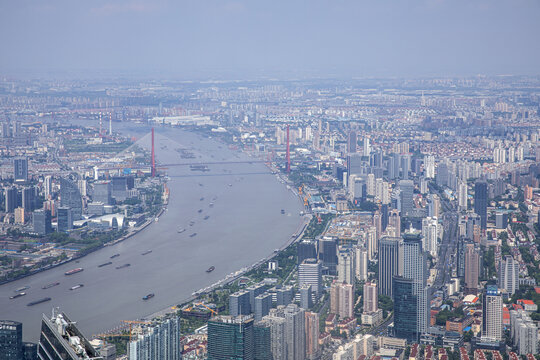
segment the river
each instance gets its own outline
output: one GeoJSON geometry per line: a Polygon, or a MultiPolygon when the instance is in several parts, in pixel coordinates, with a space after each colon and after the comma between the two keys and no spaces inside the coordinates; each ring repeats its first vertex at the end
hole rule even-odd
{"type": "MultiPolygon", "coordinates": [[[[302,205],[298,198],[281,183],[260,163],[210,164],[210,172],[193,172],[186,166],[172,166],[168,169],[170,194],[168,209],[158,221],[126,241],[97,251],[81,259],[41,273],[0,286],[0,318],[23,322],[24,341],[38,341],[42,313],[50,314],[53,306],[58,307],[74,320],[87,337],[117,326],[121,321],[141,318],[187,299],[195,291],[214,283],[228,274],[268,256],[277,248],[283,246],[300,227],[302,205]],[[30,285],[26,296],[9,300],[15,289],[30,285]],[[30,307],[26,306],[29,301],[51,296],[51,301],[30,307]],[[66,277],[63,272],[81,266],[85,271],[66,277]],[[60,281],[58,286],[43,290],[41,286],[60,281]],[[140,299],[148,293],[155,293],[155,297],[147,301],[140,299]],[[80,283],[85,286],[74,291],[68,288],[80,283]],[[114,264],[98,268],[98,265],[109,261],[114,264]],[[122,269],[114,268],[125,263],[132,265],[122,269]],[[205,271],[212,265],[216,269],[209,274],[205,271]],[[179,227],[188,229],[180,235],[177,231],[179,227]],[[117,253],[121,255],[111,260],[110,256],[117,253]],[[153,250],[148,255],[140,255],[147,250],[153,250]],[[281,215],[281,209],[285,209],[286,215],[281,215]]],[[[180,146],[196,153],[197,161],[238,161],[248,159],[248,155],[229,149],[226,145],[198,134],[171,128],[156,128],[156,156],[159,162],[167,164],[188,162],[174,150],[180,146]]],[[[122,134],[140,138],[150,129],[131,125],[120,125],[122,134]]],[[[146,136],[141,142],[149,147],[150,138],[146,136]]]]}

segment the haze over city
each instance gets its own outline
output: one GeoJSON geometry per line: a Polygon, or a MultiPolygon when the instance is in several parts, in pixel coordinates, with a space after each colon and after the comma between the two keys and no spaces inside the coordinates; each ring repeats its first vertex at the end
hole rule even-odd
{"type": "Polygon", "coordinates": [[[540,70],[540,49],[538,45],[540,2],[536,0],[384,0],[292,1],[210,0],[198,1],[134,0],[104,1],[61,0],[43,1],[30,0],[16,1],[1,0],[0,5],[0,42],[3,54],[0,58],[0,69],[3,74],[48,77],[130,76],[186,79],[231,78],[358,77],[464,76],[480,74],[491,75],[537,75],[540,70]]]}
{"type": "Polygon", "coordinates": [[[540,360],[540,0],[154,0],[0,0],[0,360],[540,360]]]}

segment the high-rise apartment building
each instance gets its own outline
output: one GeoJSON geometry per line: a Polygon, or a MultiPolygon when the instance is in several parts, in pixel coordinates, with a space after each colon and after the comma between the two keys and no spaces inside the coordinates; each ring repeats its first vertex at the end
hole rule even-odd
{"type": "Polygon", "coordinates": [[[468,207],[468,192],[467,183],[463,181],[459,181],[458,194],[458,209],[461,211],[466,211],[468,207]]]}
{"type": "Polygon", "coordinates": [[[520,355],[537,354],[539,350],[538,345],[538,327],[527,312],[521,309],[517,310],[510,310],[510,318],[511,336],[514,347],[515,347],[520,355]]]}
{"type": "Polygon", "coordinates": [[[519,288],[519,263],[510,255],[506,255],[500,263],[498,278],[498,286],[500,290],[503,290],[512,296],[519,288]]]}
{"type": "Polygon", "coordinates": [[[368,277],[368,257],[367,250],[363,247],[359,246],[355,248],[355,273],[357,280],[362,281],[366,281],[368,277]]]}
{"type": "Polygon", "coordinates": [[[436,217],[429,217],[422,219],[422,229],[423,249],[431,254],[435,258],[437,257],[438,243],[439,234],[440,230],[438,220],[436,217]]]}
{"type": "Polygon", "coordinates": [[[276,309],[272,309],[270,315],[263,317],[262,321],[256,324],[260,326],[265,326],[270,328],[271,352],[273,359],[278,359],[282,360],[286,359],[287,350],[286,327],[286,322],[284,316],[280,316],[280,314],[273,313],[276,309]]]}
{"type": "Polygon", "coordinates": [[[4,192],[5,210],[8,213],[13,213],[15,209],[16,207],[17,209],[17,189],[14,187],[7,187],[9,188],[4,188],[4,192]]]}
{"type": "Polygon", "coordinates": [[[285,333],[287,341],[287,360],[305,360],[305,342],[306,338],[305,333],[305,310],[300,308],[294,304],[290,304],[284,309],[285,327],[285,333]]]}
{"type": "Polygon", "coordinates": [[[503,303],[502,298],[496,286],[488,285],[483,296],[482,307],[482,329],[481,336],[483,340],[497,342],[503,340],[503,303]]]}
{"type": "Polygon", "coordinates": [[[354,254],[351,249],[346,251],[340,251],[338,255],[338,281],[341,283],[345,282],[346,283],[354,285],[355,284],[354,267],[354,254]]]}
{"type": "Polygon", "coordinates": [[[427,178],[434,178],[435,176],[435,157],[431,155],[429,155],[424,157],[424,176],[427,178]]]}
{"type": "Polygon", "coordinates": [[[378,309],[378,296],[377,285],[374,283],[370,283],[368,282],[364,284],[363,291],[363,313],[375,313],[378,309]]]}
{"type": "Polygon", "coordinates": [[[465,292],[469,294],[476,294],[478,289],[478,283],[480,266],[479,259],[479,251],[473,243],[465,243],[464,266],[465,292]]]}
{"type": "Polygon", "coordinates": [[[25,157],[16,157],[13,161],[14,171],[13,169],[14,175],[14,181],[18,183],[19,182],[26,182],[28,179],[28,159],[25,157]]]}
{"type": "Polygon", "coordinates": [[[338,315],[341,319],[345,319],[353,317],[354,301],[354,293],[353,286],[349,284],[343,283],[335,282],[331,285],[330,294],[330,312],[338,315]]]}
{"type": "Polygon", "coordinates": [[[318,359],[320,354],[319,349],[319,317],[317,313],[313,312],[305,312],[305,337],[306,355],[306,359],[312,360],[318,359]]]}
{"type": "Polygon", "coordinates": [[[180,344],[180,321],[178,317],[173,316],[151,324],[142,328],[141,332],[128,344],[129,350],[129,360],[151,360],[155,359],[170,360],[182,360],[182,348],[180,344]]]}

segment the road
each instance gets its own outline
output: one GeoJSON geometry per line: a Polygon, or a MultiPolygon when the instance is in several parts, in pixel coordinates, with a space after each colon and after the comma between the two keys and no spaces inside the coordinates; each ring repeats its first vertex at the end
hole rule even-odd
{"type": "Polygon", "coordinates": [[[439,248],[438,261],[436,265],[437,273],[436,278],[432,286],[433,291],[438,290],[448,282],[452,275],[452,262],[455,257],[457,242],[458,218],[457,212],[454,208],[455,204],[451,203],[439,193],[441,200],[441,204],[444,212],[442,216],[444,231],[442,240],[439,248]]]}

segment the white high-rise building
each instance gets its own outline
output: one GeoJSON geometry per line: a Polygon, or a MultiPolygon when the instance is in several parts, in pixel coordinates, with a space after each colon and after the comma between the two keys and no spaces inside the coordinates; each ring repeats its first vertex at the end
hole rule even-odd
{"type": "Polygon", "coordinates": [[[434,156],[430,155],[424,157],[424,162],[425,178],[435,178],[435,160],[434,156]]]}
{"type": "Polygon", "coordinates": [[[299,287],[302,287],[302,285],[311,285],[312,291],[319,296],[322,291],[322,264],[320,260],[312,259],[305,259],[299,266],[299,273],[298,277],[299,283],[299,287]]]}
{"type": "Polygon", "coordinates": [[[338,254],[338,281],[341,283],[345,283],[353,285],[355,284],[354,277],[354,253],[351,251],[343,251],[338,254]]]}
{"type": "Polygon", "coordinates": [[[368,255],[369,260],[373,261],[377,252],[377,234],[376,227],[374,226],[370,226],[372,227],[367,228],[365,235],[366,236],[366,240],[368,255]]]}
{"type": "Polygon", "coordinates": [[[503,303],[502,298],[496,286],[491,285],[487,287],[486,292],[483,297],[482,310],[483,310],[482,315],[482,331],[481,338],[490,341],[501,341],[503,338],[503,303]]]}
{"type": "Polygon", "coordinates": [[[508,150],[508,154],[507,159],[508,163],[513,163],[515,160],[515,151],[514,147],[509,147],[508,150]]]}
{"type": "Polygon", "coordinates": [[[366,189],[367,195],[374,196],[376,195],[376,184],[375,175],[373,174],[368,174],[367,176],[367,180],[366,189]]]}
{"type": "Polygon", "coordinates": [[[375,200],[378,201],[382,202],[383,196],[383,190],[384,182],[382,178],[376,178],[375,183],[375,200]]]}
{"type": "Polygon", "coordinates": [[[422,235],[423,249],[431,254],[431,256],[435,257],[437,256],[438,242],[440,228],[437,217],[427,217],[422,220],[422,235]]]}
{"type": "Polygon", "coordinates": [[[382,185],[382,193],[381,200],[382,204],[390,204],[391,200],[390,192],[389,187],[389,183],[385,181],[384,181],[382,185]]]}
{"type": "Polygon", "coordinates": [[[143,328],[142,333],[136,336],[135,340],[129,342],[129,360],[151,360],[155,359],[172,360],[182,360],[180,340],[180,322],[178,317],[172,317],[157,324],[143,328]]]}
{"type": "Polygon", "coordinates": [[[466,211],[468,206],[467,204],[468,196],[468,192],[467,183],[463,181],[462,180],[459,184],[458,193],[458,206],[460,211],[466,211]]]}
{"type": "Polygon", "coordinates": [[[501,290],[503,290],[512,295],[519,289],[519,264],[511,255],[507,255],[500,263],[499,274],[499,283],[498,285],[501,290]]]}
{"type": "Polygon", "coordinates": [[[357,247],[355,250],[356,254],[355,259],[355,270],[356,278],[360,281],[366,281],[368,276],[368,255],[367,250],[363,247],[357,247]]]}
{"type": "Polygon", "coordinates": [[[374,283],[369,283],[369,282],[364,284],[363,291],[363,299],[364,297],[363,306],[363,313],[375,313],[378,309],[378,304],[377,285],[374,283]]]}
{"type": "Polygon", "coordinates": [[[513,344],[518,350],[519,355],[534,354],[538,354],[538,328],[534,321],[532,321],[528,313],[521,309],[510,311],[511,332],[511,337],[513,341],[513,344]]]}
{"type": "Polygon", "coordinates": [[[285,325],[285,330],[287,346],[287,360],[305,360],[305,310],[299,307],[295,304],[290,304],[284,309],[285,325]]]}
{"type": "Polygon", "coordinates": [[[50,195],[52,194],[52,176],[48,175],[49,176],[45,176],[43,186],[45,199],[48,200],[50,199],[50,195]]]}
{"type": "Polygon", "coordinates": [[[371,150],[370,139],[367,137],[364,138],[363,149],[363,156],[368,156],[371,154],[371,150]]]}

